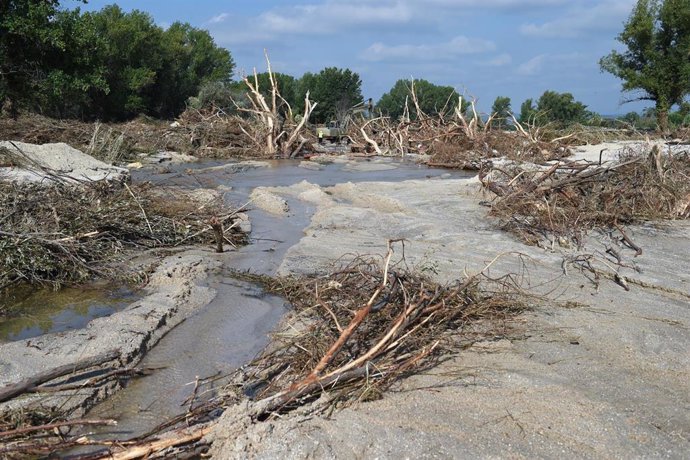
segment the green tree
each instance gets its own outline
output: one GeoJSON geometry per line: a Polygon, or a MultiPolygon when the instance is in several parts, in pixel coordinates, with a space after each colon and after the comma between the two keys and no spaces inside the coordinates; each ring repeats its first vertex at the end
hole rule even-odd
{"type": "Polygon", "coordinates": [[[690,92],[690,22],[690,0],[638,0],[622,31],[617,38],[628,49],[623,52],[614,51],[600,60],[601,69],[623,80],[623,92],[639,91],[641,94],[626,101],[641,100],[654,100],[659,128],[664,132],[668,131],[668,113],[673,106],[681,103],[690,92]]]}
{"type": "Polygon", "coordinates": [[[87,90],[93,87],[103,87],[104,83],[97,72],[91,72],[89,46],[97,40],[92,29],[83,26],[78,21],[79,13],[66,13],[61,11],[57,0],[32,1],[28,0],[5,0],[0,3],[0,106],[8,106],[12,115],[16,115],[20,107],[50,110],[45,104],[51,105],[62,97],[74,97],[77,92],[87,90]]]}
{"type": "Polygon", "coordinates": [[[587,110],[587,106],[575,100],[571,93],[558,93],[554,91],[545,91],[540,97],[537,103],[537,111],[540,117],[546,122],[554,122],[562,126],[574,123],[585,123],[592,113],[587,110]]]}
{"type": "Polygon", "coordinates": [[[108,90],[104,92],[97,92],[93,94],[95,105],[100,111],[95,115],[108,119],[127,118],[142,113],[149,112],[148,108],[153,106],[155,85],[158,73],[163,69],[164,63],[163,30],[155,25],[151,16],[146,13],[136,10],[126,14],[119,6],[110,5],[97,12],[86,14],[93,18],[99,35],[104,41],[104,46],[99,49],[99,57],[107,70],[106,75],[108,90]]]}
{"type": "Polygon", "coordinates": [[[503,96],[497,96],[492,106],[491,113],[494,117],[492,121],[492,126],[500,129],[504,129],[508,124],[508,120],[510,117],[512,112],[511,105],[511,98],[503,96]]]}
{"type": "Polygon", "coordinates": [[[532,98],[527,98],[521,105],[520,111],[519,122],[523,124],[532,124],[537,122],[537,109],[532,98]]]}
{"type": "Polygon", "coordinates": [[[591,118],[592,113],[587,110],[587,106],[578,101],[576,101],[571,93],[561,93],[547,90],[540,97],[535,104],[532,99],[528,99],[521,104],[520,123],[543,125],[550,123],[563,127],[573,123],[585,123],[591,118]]]}
{"type": "Polygon", "coordinates": [[[209,33],[204,30],[197,29],[186,23],[176,22],[163,32],[162,39],[163,60],[161,69],[157,73],[157,78],[152,88],[153,108],[156,113],[161,116],[170,117],[180,113],[185,107],[185,103],[188,98],[199,93],[202,86],[208,83],[226,84],[230,82],[234,65],[231,55],[227,50],[217,47],[209,33]]]}
{"type": "Polygon", "coordinates": [[[82,17],[78,9],[70,11],[57,11],[51,26],[56,29],[56,39],[51,53],[45,55],[40,68],[35,75],[33,100],[30,108],[48,115],[60,117],[84,117],[91,113],[93,108],[89,93],[93,91],[106,91],[105,69],[98,59],[98,50],[103,44],[97,33],[93,22],[87,17],[82,17]]]}
{"type": "MultiPolygon", "coordinates": [[[[437,115],[443,113],[451,113],[457,106],[459,95],[453,87],[436,85],[426,80],[414,80],[414,88],[420,108],[427,115],[437,115]]],[[[395,119],[399,118],[403,115],[406,103],[410,111],[410,117],[416,119],[418,115],[411,98],[412,85],[412,81],[401,79],[396,82],[389,92],[383,95],[377,104],[377,108],[383,113],[395,119]]],[[[462,110],[466,110],[469,104],[464,101],[462,110]]]]}
{"type": "Polygon", "coordinates": [[[299,110],[303,110],[303,101],[305,93],[310,91],[310,99],[318,103],[310,118],[316,123],[324,123],[331,120],[343,120],[350,109],[363,100],[361,89],[362,82],[359,75],[349,69],[340,69],[333,66],[322,70],[317,74],[305,73],[297,83],[296,104],[299,110]]]}

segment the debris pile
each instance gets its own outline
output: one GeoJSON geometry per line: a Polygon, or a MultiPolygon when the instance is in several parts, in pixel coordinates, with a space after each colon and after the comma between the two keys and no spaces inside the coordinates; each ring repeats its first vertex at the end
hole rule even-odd
{"type": "Polygon", "coordinates": [[[195,201],[181,191],[170,189],[166,195],[147,184],[129,186],[102,182],[87,183],[78,187],[62,183],[55,183],[51,185],[0,183],[0,289],[18,282],[59,285],[84,282],[95,276],[106,277],[124,275],[121,263],[130,249],[163,248],[195,243],[207,244],[217,241],[211,226],[211,219],[215,217],[223,224],[223,236],[233,245],[244,239],[239,230],[237,211],[227,209],[220,200],[203,203],[195,201]]]}
{"type": "MultiPolygon", "coordinates": [[[[40,418],[38,428],[11,425],[14,445],[3,451],[6,456],[34,453],[44,454],[77,445],[102,445],[104,450],[76,458],[138,458],[149,455],[172,456],[203,452],[208,449],[208,442],[202,438],[213,430],[213,423],[227,407],[233,407],[230,419],[240,424],[250,420],[255,424],[299,408],[307,413],[321,413],[334,410],[355,402],[379,398],[397,380],[434,365],[441,355],[461,349],[486,338],[504,337],[512,332],[510,319],[525,309],[525,298],[511,276],[493,281],[481,273],[447,285],[441,285],[407,268],[404,256],[393,262],[393,246],[397,242],[391,241],[385,257],[359,257],[331,274],[306,278],[270,278],[244,273],[236,275],[263,284],[269,292],[283,296],[293,304],[294,312],[276,334],[270,348],[247,366],[230,375],[197,380],[188,402],[187,412],[162,424],[145,435],[131,440],[98,440],[70,429],[66,422],[59,435],[44,426],[62,422],[64,418],[40,418]],[[229,382],[221,395],[208,399],[201,396],[223,381],[229,382]]],[[[72,423],[77,426],[109,422],[101,420],[79,420],[72,423]]],[[[0,439],[8,434],[0,432],[0,439]]]]}
{"type": "Polygon", "coordinates": [[[403,258],[396,264],[391,263],[393,253],[391,241],[385,259],[359,257],[339,270],[326,276],[306,279],[280,279],[269,286],[271,292],[284,296],[295,307],[288,326],[275,336],[273,346],[246,369],[244,392],[251,395],[256,402],[254,409],[256,418],[261,419],[285,412],[321,398],[310,410],[319,412],[353,402],[378,398],[396,380],[433,363],[436,357],[476,340],[478,329],[468,327],[484,320],[490,331],[485,328],[479,336],[505,336],[507,332],[504,320],[522,310],[524,306],[516,288],[507,281],[493,290],[487,290],[487,280],[480,275],[472,276],[449,285],[442,285],[406,269],[403,258]]]}
{"type": "Polygon", "coordinates": [[[620,226],[650,220],[673,219],[686,219],[690,217],[690,157],[687,151],[676,153],[662,153],[658,147],[654,147],[647,153],[641,153],[630,150],[621,154],[618,161],[610,165],[586,162],[559,162],[546,169],[516,165],[493,169],[488,173],[479,174],[484,186],[497,195],[491,206],[491,213],[500,219],[504,228],[514,233],[527,243],[536,244],[541,240],[561,237],[572,240],[580,245],[583,235],[592,228],[617,229],[623,232],[620,226]]]}

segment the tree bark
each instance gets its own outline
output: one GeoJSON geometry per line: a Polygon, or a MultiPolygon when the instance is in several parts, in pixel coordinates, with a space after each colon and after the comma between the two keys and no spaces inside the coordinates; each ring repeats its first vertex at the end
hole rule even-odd
{"type": "Polygon", "coordinates": [[[656,101],[656,111],[658,128],[661,133],[665,135],[669,133],[669,109],[668,105],[663,101],[656,101]]]}

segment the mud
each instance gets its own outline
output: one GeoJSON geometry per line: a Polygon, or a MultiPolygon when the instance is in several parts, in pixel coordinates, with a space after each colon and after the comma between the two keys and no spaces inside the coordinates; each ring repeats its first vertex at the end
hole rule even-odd
{"type": "MultiPolygon", "coordinates": [[[[45,370],[118,349],[122,355],[115,366],[135,365],[164,335],[197,309],[209,303],[214,298],[215,290],[203,285],[208,271],[222,263],[222,256],[215,256],[209,251],[196,250],[182,253],[164,260],[151,277],[144,297],[123,310],[108,316],[92,320],[82,329],[41,336],[0,345],[0,386],[11,384],[45,370]]],[[[103,399],[119,388],[115,382],[102,387],[88,388],[76,393],[60,394],[47,398],[28,396],[5,403],[1,407],[19,407],[41,399],[40,403],[45,406],[59,406],[68,411],[75,410],[75,415],[79,416],[97,401],[103,399]]]]}
{"type": "Polygon", "coordinates": [[[37,145],[18,142],[0,141],[0,148],[4,148],[20,160],[20,166],[0,167],[0,180],[14,182],[41,182],[53,180],[52,174],[59,174],[62,180],[74,182],[107,180],[121,182],[128,180],[129,174],[127,169],[109,165],[63,143],[37,145]]]}
{"type": "MultiPolygon", "coordinates": [[[[597,286],[572,268],[563,275],[562,258],[576,254],[575,249],[557,246],[547,249],[525,246],[496,228],[481,203],[485,198],[475,180],[448,180],[347,184],[310,189],[312,196],[322,192],[313,218],[301,241],[289,250],[279,270],[282,274],[326,272],[336,258],[348,253],[384,253],[387,238],[406,238],[406,261],[441,280],[453,280],[465,272],[477,272],[498,255],[505,254],[492,266],[491,274],[520,273],[524,288],[549,295],[551,300],[523,315],[518,335],[480,344],[449,358],[433,370],[407,379],[379,401],[361,404],[333,415],[331,419],[295,416],[271,423],[248,424],[238,408],[224,415],[213,436],[212,453],[221,458],[310,458],[587,457],[684,457],[690,444],[690,264],[690,225],[686,221],[630,228],[631,236],[646,252],[636,259],[632,250],[622,249],[625,259],[640,270],[624,269],[621,273],[629,280],[630,292],[604,278],[597,286]]],[[[610,242],[608,235],[593,233],[585,250],[599,255],[610,242]]],[[[291,187],[269,189],[280,197],[300,197],[308,186],[302,184],[291,187]]]]}

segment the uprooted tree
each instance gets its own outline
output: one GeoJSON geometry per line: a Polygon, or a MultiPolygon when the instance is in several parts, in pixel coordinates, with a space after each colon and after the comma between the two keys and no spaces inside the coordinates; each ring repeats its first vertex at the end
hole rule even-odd
{"type": "Polygon", "coordinates": [[[250,123],[244,123],[240,125],[240,129],[258,149],[268,156],[294,157],[309,140],[303,135],[309,118],[317,104],[312,102],[309,97],[309,91],[305,95],[303,113],[297,116],[294,115],[291,105],[281,94],[278,82],[272,70],[268,55],[266,52],[267,71],[270,87],[268,91],[268,98],[263,94],[258,75],[255,70],[252,78],[245,76],[243,80],[247,88],[247,97],[252,107],[246,108],[236,104],[238,111],[250,114],[250,123]]]}
{"type": "Polygon", "coordinates": [[[623,80],[623,90],[627,92],[639,91],[640,94],[625,101],[648,100],[655,102],[658,126],[663,132],[668,131],[668,113],[673,106],[681,103],[690,92],[690,0],[638,0],[623,30],[617,39],[628,48],[624,53],[614,51],[600,60],[602,70],[610,73],[623,80]]]}

